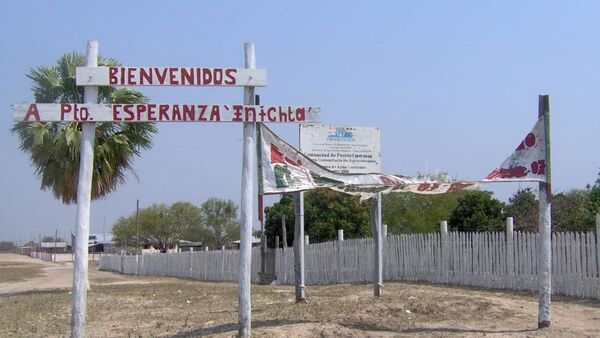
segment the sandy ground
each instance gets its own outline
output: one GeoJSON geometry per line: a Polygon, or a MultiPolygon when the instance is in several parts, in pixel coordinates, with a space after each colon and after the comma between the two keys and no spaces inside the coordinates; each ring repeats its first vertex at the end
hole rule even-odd
{"type": "MultiPolygon", "coordinates": [[[[69,290],[72,288],[73,264],[69,262],[54,263],[19,255],[7,254],[0,254],[0,275],[17,272],[34,272],[29,278],[6,282],[0,278],[0,295],[24,293],[23,292],[55,290],[69,290]]],[[[98,282],[98,284],[117,283],[127,283],[129,279],[125,276],[97,270],[92,262],[89,271],[89,278],[92,283],[98,282]]]]}
{"type": "MultiPolygon", "coordinates": [[[[294,289],[290,286],[252,286],[253,336],[264,337],[394,337],[413,336],[436,337],[492,336],[496,337],[513,336],[587,337],[600,336],[600,302],[554,297],[552,307],[552,324],[550,328],[537,330],[537,298],[535,294],[484,290],[480,289],[410,283],[386,283],[383,297],[373,298],[371,285],[348,285],[309,286],[307,290],[308,302],[300,305],[294,302],[294,289]]],[[[91,289],[88,294],[87,331],[90,337],[195,337],[202,336],[233,337],[237,331],[237,306],[236,283],[210,283],[172,278],[127,276],[97,271],[90,266],[91,289]]],[[[24,257],[11,257],[0,254],[0,275],[16,270],[3,263],[7,261],[41,265],[44,273],[28,280],[0,284],[0,336],[60,337],[69,335],[70,307],[71,296],[68,291],[72,271],[69,264],[44,263],[24,257]]]]}

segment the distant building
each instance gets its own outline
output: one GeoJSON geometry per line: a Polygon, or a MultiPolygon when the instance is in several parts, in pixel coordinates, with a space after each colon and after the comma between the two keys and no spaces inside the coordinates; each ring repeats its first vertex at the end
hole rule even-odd
{"type": "MultiPolygon", "coordinates": [[[[256,237],[253,236],[251,239],[251,246],[254,247],[260,246],[261,241],[260,238],[256,237]]],[[[237,249],[239,250],[240,244],[240,240],[236,240],[236,241],[231,242],[231,245],[226,245],[226,248],[237,249]]]]}
{"type": "Polygon", "coordinates": [[[99,234],[90,234],[88,243],[89,253],[115,253],[116,251],[115,245],[112,239],[112,234],[107,235],[99,234]]]}
{"type": "Polygon", "coordinates": [[[180,240],[178,245],[179,251],[183,252],[194,251],[198,251],[203,250],[203,243],[201,242],[196,242],[185,240],[180,240]]]}
{"type": "Polygon", "coordinates": [[[69,252],[69,247],[68,247],[66,242],[62,241],[55,241],[57,242],[51,241],[42,241],[41,244],[41,252],[48,253],[65,253],[69,252]]]}

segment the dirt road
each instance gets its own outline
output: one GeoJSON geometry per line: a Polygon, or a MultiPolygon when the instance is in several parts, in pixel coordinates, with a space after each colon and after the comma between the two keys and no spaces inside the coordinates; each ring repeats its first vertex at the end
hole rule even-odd
{"type": "MultiPolygon", "coordinates": [[[[61,290],[68,290],[72,288],[73,266],[72,262],[51,263],[21,255],[5,254],[0,254],[0,295],[13,294],[34,291],[61,290]]],[[[125,276],[108,272],[99,271],[92,266],[88,270],[91,283],[96,284],[119,283],[119,282],[126,283],[129,279],[125,276]]]]}
{"type": "MultiPolygon", "coordinates": [[[[552,305],[552,324],[550,328],[537,330],[537,298],[536,294],[493,291],[469,288],[409,283],[386,283],[383,297],[373,298],[371,285],[341,285],[311,286],[307,288],[308,303],[295,304],[293,286],[252,286],[252,313],[253,337],[392,337],[415,336],[433,337],[496,336],[600,337],[600,302],[554,297],[552,305]]],[[[196,337],[201,336],[234,337],[237,331],[237,285],[232,283],[210,283],[172,278],[127,276],[96,271],[90,268],[91,289],[88,295],[87,332],[90,337],[196,337]]],[[[69,330],[71,297],[67,291],[42,291],[17,294],[4,292],[8,283],[0,283],[0,298],[0,336],[69,336],[69,330]]],[[[54,268],[44,263],[45,276],[38,275],[30,278],[39,282],[60,270],[62,283],[46,284],[56,286],[70,280],[69,265],[54,268]]],[[[0,255],[0,275],[8,271],[3,265],[6,257],[0,255]]],[[[32,285],[31,281],[19,282],[21,289],[32,285]]]]}

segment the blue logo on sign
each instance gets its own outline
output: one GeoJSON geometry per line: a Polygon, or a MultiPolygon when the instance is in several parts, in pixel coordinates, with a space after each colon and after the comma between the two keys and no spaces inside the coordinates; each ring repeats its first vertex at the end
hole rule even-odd
{"type": "Polygon", "coordinates": [[[327,138],[328,141],[354,141],[353,134],[345,128],[341,127],[337,127],[334,135],[329,135],[327,138]]]}

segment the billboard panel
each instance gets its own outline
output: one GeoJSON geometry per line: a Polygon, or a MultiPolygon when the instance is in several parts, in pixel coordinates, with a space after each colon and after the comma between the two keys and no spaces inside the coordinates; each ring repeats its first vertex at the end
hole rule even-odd
{"type": "Polygon", "coordinates": [[[373,127],[358,127],[327,125],[306,125],[302,124],[300,127],[300,147],[302,152],[310,158],[328,169],[333,171],[345,173],[381,173],[380,137],[380,129],[373,127]]]}

